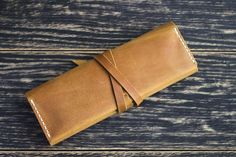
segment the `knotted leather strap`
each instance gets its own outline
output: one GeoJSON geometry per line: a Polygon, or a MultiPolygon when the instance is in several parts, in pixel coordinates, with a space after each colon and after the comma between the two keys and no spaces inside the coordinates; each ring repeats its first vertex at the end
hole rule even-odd
{"type": "MultiPolygon", "coordinates": [[[[119,113],[121,113],[127,110],[127,108],[124,97],[124,93],[122,88],[118,82],[110,75],[109,77],[110,77],[111,82],[115,98],[117,107],[119,113]]],[[[109,50],[109,53],[111,57],[111,61],[108,57],[107,60],[108,58],[111,63],[112,61],[112,63],[115,67],[116,68],[117,68],[116,65],[116,63],[111,50],[109,50]]]]}
{"type": "Polygon", "coordinates": [[[143,100],[141,96],[140,96],[135,88],[122,73],[118,70],[104,54],[102,54],[97,56],[96,55],[95,59],[114,79],[121,85],[134,101],[135,102],[138,107],[143,100]]]}
{"type": "MultiPolygon", "coordinates": [[[[121,113],[127,110],[128,108],[125,101],[124,94],[125,94],[122,88],[118,82],[110,75],[109,76],[113,90],[114,95],[117,107],[118,112],[121,113]]],[[[73,60],[74,63],[78,65],[80,65],[88,62],[88,60],[83,60],[75,59],[77,60],[73,60]]],[[[110,57],[108,57],[112,59],[109,59],[116,68],[116,63],[111,50],[109,51],[110,57]]]]}

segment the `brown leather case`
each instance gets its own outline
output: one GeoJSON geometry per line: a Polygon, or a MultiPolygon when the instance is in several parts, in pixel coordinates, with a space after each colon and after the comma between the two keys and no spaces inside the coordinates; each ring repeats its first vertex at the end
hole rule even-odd
{"type": "Polygon", "coordinates": [[[53,145],[65,139],[114,114],[123,112],[135,104],[139,106],[143,99],[194,73],[198,71],[197,64],[179,31],[177,27],[173,22],[169,22],[122,45],[111,50],[107,50],[103,54],[99,54],[95,59],[76,67],[61,75],[27,92],[26,96],[50,144],[53,145]]]}

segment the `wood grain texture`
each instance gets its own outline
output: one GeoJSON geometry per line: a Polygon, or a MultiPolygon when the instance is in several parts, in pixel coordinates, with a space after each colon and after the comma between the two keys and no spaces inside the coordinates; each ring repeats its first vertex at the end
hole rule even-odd
{"type": "Polygon", "coordinates": [[[32,88],[76,66],[70,61],[73,59],[90,59],[95,55],[103,52],[94,50],[66,51],[1,51],[0,60],[1,65],[0,78],[1,82],[0,87],[0,149],[20,149],[62,150],[66,149],[79,150],[127,149],[138,150],[180,150],[184,149],[191,150],[225,150],[236,150],[236,142],[236,88],[236,59],[235,52],[193,52],[199,64],[199,72],[189,77],[146,99],[140,108],[133,108],[119,116],[114,116],[84,131],[53,147],[49,146],[29,105],[24,97],[23,93],[32,88]]]}
{"type": "Polygon", "coordinates": [[[174,20],[179,26],[191,48],[214,49],[236,49],[236,1],[232,0],[178,0],[138,0],[120,1],[110,0],[106,1],[76,0],[63,1],[59,0],[44,1],[16,0],[1,0],[0,3],[0,47],[3,48],[91,48],[109,48],[117,46],[157,26],[170,20],[174,20]]]}
{"type": "Polygon", "coordinates": [[[176,151],[172,151],[166,152],[167,151],[159,152],[153,152],[149,151],[145,152],[141,151],[73,151],[75,152],[69,151],[61,151],[57,152],[51,151],[41,151],[37,152],[31,151],[18,152],[11,151],[9,152],[0,152],[0,157],[8,157],[9,155],[12,157],[19,157],[24,156],[22,157],[30,156],[39,157],[37,156],[44,157],[61,156],[65,157],[69,156],[90,157],[112,157],[110,156],[119,157],[138,157],[136,156],[143,157],[148,157],[146,156],[155,157],[200,157],[232,157],[236,155],[236,152],[226,151],[219,151],[215,152],[207,151],[202,152],[200,151],[191,152],[187,151],[180,152],[176,151]]]}
{"type": "Polygon", "coordinates": [[[89,0],[52,0],[48,1],[30,0],[0,0],[0,21],[0,156],[143,156],[179,156],[183,157],[208,156],[212,157],[231,156],[236,156],[235,152],[226,150],[236,150],[236,24],[236,1],[232,0],[135,0],[124,1],[120,0],[95,1],[89,0]],[[93,126],[86,130],[53,147],[49,146],[33,113],[23,94],[26,91],[76,66],[70,60],[75,59],[92,59],[94,55],[100,53],[105,49],[117,46],[150,30],[170,20],[176,22],[189,46],[193,51],[199,65],[198,73],[150,97],[144,101],[140,108],[133,108],[119,116],[114,116],[93,126]]]}

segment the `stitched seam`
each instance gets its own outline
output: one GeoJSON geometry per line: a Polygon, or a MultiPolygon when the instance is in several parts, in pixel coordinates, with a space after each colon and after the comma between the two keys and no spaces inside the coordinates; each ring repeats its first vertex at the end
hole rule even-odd
{"type": "Polygon", "coordinates": [[[35,110],[37,115],[38,115],[39,119],[41,122],[45,130],[48,137],[50,138],[51,136],[48,129],[47,128],[47,127],[43,119],[42,118],[42,117],[37,108],[33,100],[31,99],[30,101],[34,109],[35,110]]]}
{"type": "Polygon", "coordinates": [[[191,53],[189,48],[188,48],[186,44],[181,37],[179,31],[178,32],[177,28],[174,28],[175,31],[182,44],[186,50],[190,58],[195,65],[196,63],[196,62],[191,53]]]}

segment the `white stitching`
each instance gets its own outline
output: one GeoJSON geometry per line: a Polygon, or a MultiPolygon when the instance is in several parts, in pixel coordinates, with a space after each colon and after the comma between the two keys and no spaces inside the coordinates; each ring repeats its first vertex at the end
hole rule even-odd
{"type": "Polygon", "coordinates": [[[30,101],[39,118],[45,130],[48,137],[50,138],[51,136],[48,129],[47,128],[47,127],[42,118],[37,108],[36,107],[36,106],[33,100],[31,98],[30,101]]]}
{"type": "Polygon", "coordinates": [[[189,49],[186,44],[181,37],[179,31],[178,32],[177,28],[174,28],[175,31],[182,44],[185,48],[190,58],[195,65],[196,63],[196,62],[192,55],[191,54],[190,50],[189,49]]]}

